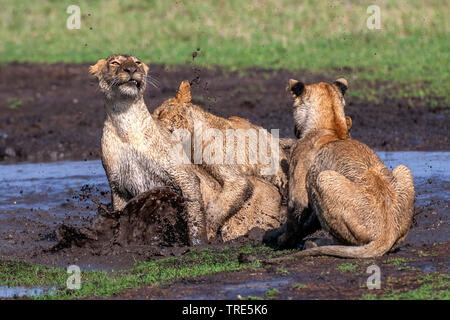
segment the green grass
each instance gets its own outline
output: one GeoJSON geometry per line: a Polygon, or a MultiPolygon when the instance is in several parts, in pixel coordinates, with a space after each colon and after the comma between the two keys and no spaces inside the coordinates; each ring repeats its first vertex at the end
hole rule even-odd
{"type": "Polygon", "coordinates": [[[43,299],[69,299],[91,297],[110,297],[128,289],[138,288],[144,285],[154,285],[169,284],[177,280],[191,278],[221,272],[231,272],[260,266],[260,262],[246,263],[238,263],[238,255],[242,253],[271,257],[271,250],[263,247],[255,247],[248,245],[241,248],[225,248],[215,251],[208,249],[194,250],[180,257],[173,257],[143,262],[136,262],[134,267],[128,270],[108,272],[104,271],[81,271],[81,288],[77,290],[70,290],[66,288],[66,281],[70,275],[63,268],[49,268],[20,262],[6,261],[0,261],[0,285],[50,288],[54,288],[54,292],[36,298],[43,299]]]}
{"type": "Polygon", "coordinates": [[[22,99],[16,98],[8,98],[7,101],[6,101],[9,106],[9,109],[14,110],[15,110],[21,107],[23,102],[22,99]]]}
{"type": "Polygon", "coordinates": [[[390,258],[384,261],[383,260],[383,264],[391,264],[395,266],[401,266],[409,262],[413,261],[413,259],[411,258],[406,258],[396,257],[394,258],[390,258]]]}
{"type": "MultiPolygon", "coordinates": [[[[397,300],[401,299],[412,300],[429,300],[433,299],[440,300],[450,300],[450,275],[435,273],[428,273],[428,274],[419,276],[417,280],[419,285],[417,288],[408,290],[407,287],[400,289],[388,289],[382,294],[366,294],[362,296],[362,299],[371,300],[379,299],[388,300],[397,300]]],[[[400,280],[402,284],[404,280],[400,280]]]]}
{"type": "Polygon", "coordinates": [[[292,289],[299,290],[303,289],[307,287],[307,285],[302,283],[296,283],[292,285],[292,289]]]}
{"type": "Polygon", "coordinates": [[[330,81],[339,76],[346,76],[354,90],[349,90],[350,95],[376,101],[388,90],[397,97],[425,99],[433,106],[448,106],[450,86],[448,66],[450,61],[449,21],[447,17],[450,7],[450,2],[437,0],[411,0],[376,2],[381,8],[381,30],[369,30],[366,25],[368,6],[374,4],[373,0],[347,1],[325,1],[267,0],[251,1],[229,0],[207,1],[200,0],[184,1],[128,1],[124,0],[98,1],[81,0],[76,2],[81,8],[81,30],[66,29],[67,7],[75,3],[70,0],[50,0],[36,1],[4,0],[0,13],[0,62],[22,61],[35,62],[93,62],[112,53],[129,52],[148,62],[176,65],[192,63],[192,52],[200,48],[194,63],[205,66],[220,66],[231,69],[258,67],[272,69],[285,68],[296,71],[299,80],[303,76],[298,70],[328,73],[326,80],[330,81]]]}
{"type": "Polygon", "coordinates": [[[267,298],[271,299],[276,297],[276,296],[280,294],[280,291],[278,289],[272,288],[274,289],[267,290],[265,294],[267,298]]]}
{"type": "Polygon", "coordinates": [[[277,268],[275,272],[277,273],[275,274],[282,275],[289,275],[290,271],[285,268],[281,266],[277,268]]]}
{"type": "Polygon", "coordinates": [[[355,271],[358,267],[358,265],[353,263],[341,263],[337,268],[338,271],[343,272],[351,272],[355,271]]]}

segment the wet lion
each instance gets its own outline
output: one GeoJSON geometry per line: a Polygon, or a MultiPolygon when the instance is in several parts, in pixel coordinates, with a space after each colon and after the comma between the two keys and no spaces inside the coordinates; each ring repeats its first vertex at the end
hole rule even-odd
{"type": "Polygon", "coordinates": [[[224,240],[229,240],[244,235],[255,226],[265,230],[279,226],[280,196],[276,188],[257,178],[252,178],[253,192],[238,210],[235,216],[224,224],[218,226],[207,224],[205,206],[223,192],[219,183],[205,171],[193,164],[180,163],[180,155],[175,152],[179,143],[159,120],[153,118],[148,110],[143,97],[149,68],[137,58],[129,55],[113,55],[105,59],[101,59],[89,69],[90,73],[98,79],[100,90],[103,94],[106,112],[101,144],[102,152],[102,161],[110,186],[114,210],[122,210],[129,201],[136,196],[154,188],[166,186],[183,196],[188,230],[189,244],[196,245],[205,243],[217,233],[217,227],[222,231],[224,240]]]}
{"type": "MultiPolygon", "coordinates": [[[[250,177],[255,177],[262,181],[266,181],[277,188],[282,197],[287,193],[287,171],[288,161],[284,148],[289,148],[292,139],[277,139],[264,129],[251,123],[247,120],[236,116],[225,118],[217,116],[206,111],[199,106],[192,103],[191,98],[191,88],[188,81],[183,81],[180,85],[175,97],[167,100],[153,112],[154,117],[158,119],[172,132],[182,129],[187,130],[192,138],[201,130],[200,142],[202,150],[209,150],[214,149],[219,156],[218,162],[209,163],[205,160],[200,164],[203,169],[221,184],[222,190],[208,205],[208,224],[217,226],[217,230],[241,208],[254,191],[254,186],[250,177]],[[267,156],[268,161],[264,162],[260,158],[252,162],[249,154],[258,155],[263,153],[267,156]],[[219,141],[213,136],[206,135],[209,129],[225,138],[219,141]],[[228,149],[230,141],[232,146],[231,164],[228,163],[228,149]],[[243,151],[243,160],[239,162],[238,152],[243,151]],[[239,140],[242,136],[246,140],[239,148],[239,140]],[[264,135],[267,139],[265,143],[260,140],[264,135]]],[[[192,154],[195,154],[194,143],[192,143],[192,154]]]]}
{"type": "Polygon", "coordinates": [[[380,256],[399,247],[406,237],[411,226],[414,212],[414,184],[411,172],[406,166],[400,165],[390,172],[374,151],[364,144],[349,137],[348,129],[349,124],[344,113],[344,94],[347,89],[347,80],[339,79],[332,84],[323,82],[307,85],[296,80],[289,80],[289,86],[293,99],[295,125],[299,139],[291,154],[289,187],[288,218],[285,233],[278,238],[278,245],[282,248],[294,247],[299,241],[319,228],[327,230],[339,245],[330,245],[317,247],[294,253],[293,256],[299,257],[317,255],[327,255],[351,258],[368,258],[380,256]]]}

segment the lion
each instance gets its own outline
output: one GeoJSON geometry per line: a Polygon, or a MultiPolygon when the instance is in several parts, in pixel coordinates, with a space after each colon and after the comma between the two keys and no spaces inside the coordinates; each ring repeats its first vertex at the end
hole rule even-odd
{"type": "MultiPolygon", "coordinates": [[[[110,185],[112,201],[114,210],[122,210],[128,201],[137,195],[157,187],[168,186],[183,196],[186,209],[189,241],[190,245],[205,244],[217,231],[215,226],[207,225],[205,206],[221,192],[220,185],[208,174],[195,165],[181,162],[180,155],[175,152],[179,143],[159,120],[155,119],[148,110],[143,97],[146,86],[149,67],[134,56],[116,54],[101,60],[89,68],[90,74],[97,78],[100,90],[103,94],[106,114],[101,142],[102,162],[110,185]]],[[[237,212],[235,220],[231,219],[228,224],[219,226],[220,230],[224,229],[224,238],[228,240],[243,235],[255,226],[265,229],[279,226],[279,196],[277,190],[263,181],[254,178],[251,182],[254,187],[254,192],[237,212]]]]}
{"type": "MultiPolygon", "coordinates": [[[[208,224],[219,226],[232,217],[248,198],[252,195],[254,188],[250,177],[256,177],[267,181],[276,186],[282,196],[287,195],[287,156],[284,150],[290,147],[289,139],[280,141],[261,127],[254,125],[247,120],[236,116],[232,116],[226,119],[212,114],[191,102],[191,89],[189,81],[183,81],[179,87],[175,97],[167,100],[153,112],[153,116],[158,119],[172,132],[179,130],[186,130],[194,140],[200,129],[202,134],[199,138],[202,150],[214,150],[219,157],[217,162],[210,163],[203,161],[199,164],[221,184],[222,192],[218,194],[217,198],[210,202],[207,209],[209,219],[208,224]],[[266,164],[259,160],[251,162],[250,153],[257,154],[266,146],[261,141],[261,136],[265,136],[268,142],[267,151],[270,155],[266,164]],[[231,144],[231,164],[225,161],[231,144]],[[239,163],[238,151],[244,151],[244,156],[239,163]],[[221,139],[217,141],[216,136],[226,137],[226,144],[221,139]],[[243,145],[239,146],[239,136],[243,138],[243,145]],[[235,138],[238,138],[238,147],[234,148],[235,138]],[[205,134],[209,130],[213,130],[214,135],[205,134]]],[[[194,147],[196,143],[192,142],[187,148],[192,147],[192,151],[195,155],[194,147]]]]}
{"type": "Polygon", "coordinates": [[[334,241],[342,245],[327,245],[304,250],[294,253],[295,257],[326,255],[349,258],[368,258],[377,257],[397,249],[405,239],[411,226],[414,212],[414,182],[410,169],[401,164],[390,172],[374,151],[364,144],[351,138],[347,129],[351,126],[351,119],[345,117],[344,110],[345,103],[344,95],[348,87],[347,81],[341,78],[331,84],[323,82],[307,85],[299,81],[291,79],[288,86],[293,98],[295,124],[299,139],[292,151],[290,163],[289,180],[288,213],[285,231],[278,239],[279,248],[292,248],[301,240],[319,228],[323,228],[331,234],[334,241]]]}

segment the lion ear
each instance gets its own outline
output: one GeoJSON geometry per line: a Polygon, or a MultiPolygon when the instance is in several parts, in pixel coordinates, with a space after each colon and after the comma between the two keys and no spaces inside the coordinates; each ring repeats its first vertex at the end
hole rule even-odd
{"type": "Polygon", "coordinates": [[[350,116],[346,116],[346,118],[345,116],[346,120],[347,129],[349,132],[352,127],[352,120],[350,116]]]}
{"type": "Polygon", "coordinates": [[[98,77],[100,73],[106,65],[107,63],[108,62],[104,59],[99,59],[96,64],[89,67],[89,73],[94,76],[98,78],[98,77]]]}
{"type": "Polygon", "coordinates": [[[181,103],[190,103],[191,101],[191,89],[189,81],[185,80],[180,84],[180,85],[175,98],[176,98],[177,101],[181,103]]]}
{"type": "Polygon", "coordinates": [[[148,73],[149,69],[148,65],[147,65],[144,63],[142,63],[143,67],[145,72],[148,73]]]}
{"type": "Polygon", "coordinates": [[[348,84],[346,79],[342,78],[338,78],[334,83],[340,90],[343,95],[344,95],[348,88],[348,84]]]}
{"type": "Polygon", "coordinates": [[[304,91],[305,87],[304,83],[294,79],[290,79],[288,83],[288,88],[294,96],[300,96],[304,91]]]}

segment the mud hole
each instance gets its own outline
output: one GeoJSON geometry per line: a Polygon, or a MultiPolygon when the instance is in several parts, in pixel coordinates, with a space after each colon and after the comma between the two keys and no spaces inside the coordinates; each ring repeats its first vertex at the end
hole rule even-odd
{"type": "MultiPolygon", "coordinates": [[[[18,260],[42,265],[65,267],[76,263],[83,269],[117,270],[132,267],[135,260],[148,260],[171,256],[181,256],[188,252],[181,198],[168,189],[158,189],[133,199],[122,212],[111,212],[109,187],[98,161],[70,162],[70,170],[58,163],[30,163],[15,167],[0,166],[0,260],[18,260]]],[[[115,298],[187,299],[217,299],[256,296],[264,298],[299,299],[335,298],[352,299],[370,293],[365,286],[367,265],[378,264],[382,271],[382,283],[391,288],[402,288],[407,283],[412,290],[420,285],[415,279],[430,272],[449,274],[450,196],[449,157],[436,161],[441,155],[426,154],[423,159],[419,153],[404,156],[410,161],[415,160],[422,169],[413,171],[416,188],[416,210],[415,223],[400,251],[370,261],[337,259],[328,257],[308,258],[297,262],[232,273],[222,273],[179,281],[169,286],[145,287],[124,292],[115,298]],[[355,271],[341,271],[343,263],[356,264],[355,271]],[[266,292],[275,288],[279,293],[269,297],[266,292]],[[408,261],[399,265],[394,261],[408,261]]],[[[10,64],[0,66],[0,158],[4,163],[39,162],[50,160],[91,160],[100,158],[100,138],[104,115],[102,101],[95,84],[87,75],[87,65],[58,64],[54,65],[10,64]],[[10,86],[10,78],[15,78],[15,86],[10,86]]],[[[281,137],[293,137],[293,123],[289,96],[285,91],[286,80],[292,77],[310,82],[335,79],[343,74],[325,75],[300,72],[251,70],[244,74],[188,67],[170,68],[154,64],[150,73],[159,80],[158,88],[150,87],[145,97],[151,110],[173,94],[181,81],[187,79],[193,82],[193,100],[215,114],[224,116],[239,115],[268,129],[279,128],[281,137]]],[[[347,113],[353,118],[352,136],[377,150],[450,150],[449,129],[449,115],[444,108],[430,109],[416,101],[392,100],[381,97],[378,104],[348,97],[347,113]]],[[[262,232],[254,229],[249,235],[225,244],[213,244],[205,246],[214,250],[227,246],[237,247],[250,243],[260,247],[262,232]]],[[[316,236],[327,236],[319,232],[316,236]]]]}
{"type": "MultiPolygon", "coordinates": [[[[24,164],[0,166],[0,175],[7,181],[0,186],[0,260],[18,260],[42,265],[66,267],[75,264],[86,270],[98,269],[107,270],[127,269],[133,266],[135,260],[146,261],[177,255],[182,259],[193,248],[187,247],[181,199],[177,195],[165,188],[143,194],[132,200],[122,212],[115,212],[107,205],[110,201],[109,189],[100,161],[75,162],[39,164],[24,164]],[[45,172],[53,177],[50,181],[45,172]],[[59,177],[58,172],[66,174],[59,177]]],[[[448,172],[448,153],[438,153],[414,154],[393,152],[380,155],[389,167],[407,157],[415,175],[416,193],[415,222],[403,246],[396,252],[377,259],[362,260],[340,259],[328,257],[314,257],[295,262],[284,262],[280,265],[270,266],[230,273],[221,273],[177,281],[170,286],[148,287],[126,291],[112,298],[191,299],[232,299],[249,296],[278,299],[347,299],[360,298],[365,294],[372,294],[365,285],[368,275],[366,271],[368,265],[375,264],[381,267],[383,287],[397,290],[414,289],[421,286],[417,279],[430,273],[449,274],[450,194],[448,172]],[[266,292],[276,288],[279,293],[269,298],[266,292]],[[349,271],[341,267],[348,264],[356,267],[349,271]]],[[[256,246],[261,246],[262,233],[254,229],[249,235],[225,244],[212,244],[204,247],[217,251],[225,246],[237,248],[250,243],[256,246]]],[[[241,264],[264,256],[239,256],[241,264]]],[[[311,237],[327,237],[326,233],[320,231],[311,237]]]]}

